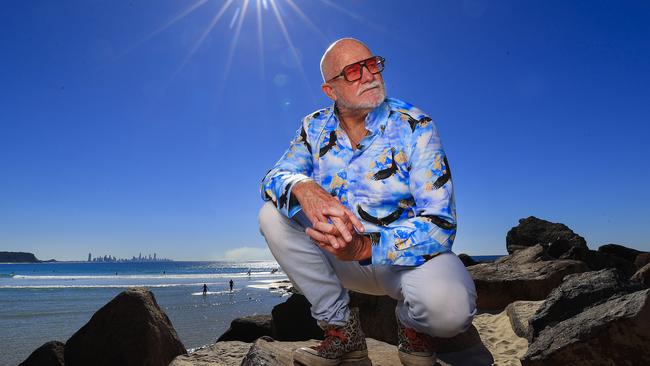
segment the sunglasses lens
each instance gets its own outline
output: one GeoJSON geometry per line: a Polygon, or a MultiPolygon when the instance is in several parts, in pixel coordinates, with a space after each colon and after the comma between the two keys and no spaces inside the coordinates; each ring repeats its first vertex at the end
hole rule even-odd
{"type": "Polygon", "coordinates": [[[361,78],[361,64],[357,63],[345,67],[344,69],[345,79],[349,81],[353,81],[357,80],[361,78]]]}
{"type": "Polygon", "coordinates": [[[382,71],[383,65],[380,60],[376,57],[369,59],[366,62],[366,66],[371,73],[375,74],[382,71]]]}

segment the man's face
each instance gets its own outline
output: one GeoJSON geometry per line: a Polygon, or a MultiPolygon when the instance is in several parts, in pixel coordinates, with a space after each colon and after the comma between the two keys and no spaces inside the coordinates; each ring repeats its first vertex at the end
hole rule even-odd
{"type": "MultiPolygon", "coordinates": [[[[349,83],[344,77],[339,77],[325,84],[331,86],[331,92],[326,94],[331,98],[341,107],[352,110],[367,109],[373,109],[380,105],[385,98],[385,89],[383,79],[381,73],[373,74],[364,66],[363,69],[361,79],[349,83]]],[[[373,56],[368,49],[360,45],[351,45],[341,50],[334,56],[332,71],[334,75],[328,75],[329,78],[333,77],[340,73],[344,67],[353,63],[364,60],[373,56]]]]}

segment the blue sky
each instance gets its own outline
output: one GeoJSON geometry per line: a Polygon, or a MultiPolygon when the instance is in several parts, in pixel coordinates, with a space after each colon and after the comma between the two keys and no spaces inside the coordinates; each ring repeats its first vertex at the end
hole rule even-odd
{"type": "Polygon", "coordinates": [[[261,258],[268,255],[257,227],[259,180],[281,155],[305,114],[330,104],[320,90],[319,60],[328,43],[345,36],[360,38],[387,60],[384,75],[389,95],[414,103],[436,120],[452,168],[460,227],[453,250],[477,255],[505,253],[505,234],[520,218],[532,215],[565,224],[586,238],[591,249],[610,242],[650,251],[650,143],[650,3],[641,1],[378,1],[271,0],[247,3],[243,0],[113,1],[11,1],[2,1],[0,50],[0,250],[34,252],[40,259],[84,260],[89,252],[127,258],[142,252],[177,259],[261,258]]]}

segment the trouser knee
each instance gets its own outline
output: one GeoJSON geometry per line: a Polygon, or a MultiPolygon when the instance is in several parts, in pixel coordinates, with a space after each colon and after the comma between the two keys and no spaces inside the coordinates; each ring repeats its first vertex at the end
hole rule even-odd
{"type": "Polygon", "coordinates": [[[409,307],[409,312],[412,317],[421,326],[419,330],[437,337],[452,337],[467,330],[471,325],[474,316],[476,312],[475,307],[475,300],[465,287],[459,286],[452,289],[448,288],[444,293],[424,293],[418,298],[413,300],[409,307]]]}
{"type": "Polygon", "coordinates": [[[279,221],[281,218],[281,214],[272,202],[265,202],[259,211],[258,216],[258,221],[259,227],[261,234],[265,237],[272,231],[271,228],[276,227],[280,223],[279,221]]]}

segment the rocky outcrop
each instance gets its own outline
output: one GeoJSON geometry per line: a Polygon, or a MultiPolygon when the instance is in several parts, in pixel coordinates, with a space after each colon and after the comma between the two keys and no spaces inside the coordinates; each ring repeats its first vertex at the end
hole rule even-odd
{"type": "Polygon", "coordinates": [[[608,254],[612,256],[620,258],[633,263],[638,255],[643,252],[617,244],[607,244],[599,247],[597,252],[608,254]]]}
{"type": "Polygon", "coordinates": [[[650,262],[636,272],[631,278],[631,280],[639,283],[646,287],[650,287],[650,262]]]}
{"type": "Polygon", "coordinates": [[[25,360],[18,366],[64,366],[64,343],[57,341],[50,341],[38,348],[25,360]]]}
{"type": "Polygon", "coordinates": [[[545,328],[533,342],[521,361],[523,366],[562,365],[617,365],[621,364],[634,365],[645,365],[650,364],[650,297],[650,288],[628,294],[613,297],[602,303],[589,308],[575,316],[545,328]]]}
{"type": "Polygon", "coordinates": [[[619,257],[609,254],[587,249],[585,248],[573,247],[559,258],[577,260],[584,262],[592,271],[596,271],[608,268],[617,268],[625,278],[629,278],[636,270],[635,265],[631,262],[619,257]]]}
{"type": "Polygon", "coordinates": [[[40,262],[33,253],[21,252],[14,252],[0,251],[0,263],[36,263],[40,262]]]}
{"type": "Polygon", "coordinates": [[[253,342],[257,339],[263,336],[272,336],[272,319],[271,315],[255,315],[241,318],[237,318],[232,321],[229,329],[218,338],[217,342],[228,341],[234,341],[253,342]]]}
{"type": "Polygon", "coordinates": [[[561,283],[563,278],[568,274],[584,272],[588,270],[587,266],[580,261],[568,260],[547,260],[544,248],[540,245],[536,245],[502,258],[492,263],[483,263],[468,267],[477,289],[477,308],[485,310],[495,310],[502,309],[512,302],[519,300],[544,300],[551,291],[561,283]]]}
{"type": "Polygon", "coordinates": [[[323,330],[317,325],[316,321],[311,315],[310,309],[311,305],[303,295],[297,294],[293,294],[288,300],[281,304],[275,306],[272,310],[272,337],[278,340],[289,341],[297,341],[311,339],[323,339],[323,330]]]}
{"type": "Polygon", "coordinates": [[[560,223],[554,223],[531,216],[530,217],[519,220],[519,225],[511,229],[506,236],[506,244],[508,253],[511,254],[518,250],[538,244],[554,247],[555,258],[559,258],[560,255],[569,248],[574,246],[588,248],[584,238],[574,232],[565,225],[560,223]]]}
{"type": "Polygon", "coordinates": [[[144,288],[134,288],[121,293],[95,313],[89,322],[74,334],[65,344],[65,366],[110,366],[114,365],[129,366],[167,366],[177,355],[186,354],[185,348],[179,339],[168,317],[159,307],[152,293],[144,288]]]}
{"type": "Polygon", "coordinates": [[[529,323],[531,317],[535,314],[544,301],[515,301],[507,306],[505,310],[510,322],[512,328],[516,335],[522,338],[531,339],[532,330],[529,323]]]}
{"type": "Polygon", "coordinates": [[[616,269],[607,269],[599,271],[593,271],[565,276],[564,282],[552,291],[535,314],[530,318],[530,326],[532,331],[527,338],[531,340],[547,327],[552,326],[562,321],[581,313],[586,308],[594,305],[617,294],[623,294],[642,289],[637,285],[631,284],[624,280],[616,269]]]}

